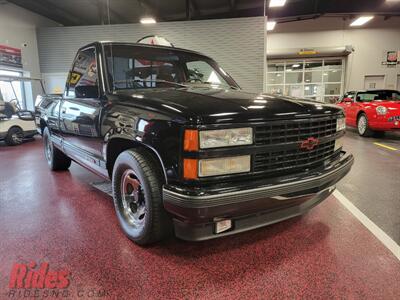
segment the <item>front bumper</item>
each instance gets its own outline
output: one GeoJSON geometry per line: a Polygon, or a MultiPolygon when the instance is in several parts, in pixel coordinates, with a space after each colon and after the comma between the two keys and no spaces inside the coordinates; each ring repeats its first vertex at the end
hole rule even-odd
{"type": "Polygon", "coordinates": [[[377,131],[391,131],[400,130],[400,116],[396,115],[387,115],[383,116],[375,116],[370,119],[368,124],[371,129],[377,131]]]}
{"type": "Polygon", "coordinates": [[[270,224],[302,214],[325,199],[333,192],[335,184],[349,172],[354,161],[353,155],[347,155],[343,152],[340,158],[324,168],[310,172],[277,178],[266,181],[255,181],[249,188],[249,184],[227,188],[206,189],[184,188],[167,185],[163,187],[164,208],[174,215],[174,224],[176,236],[185,240],[204,240],[248,230],[270,224]],[[231,230],[215,235],[215,220],[231,219],[233,224],[231,230]]]}

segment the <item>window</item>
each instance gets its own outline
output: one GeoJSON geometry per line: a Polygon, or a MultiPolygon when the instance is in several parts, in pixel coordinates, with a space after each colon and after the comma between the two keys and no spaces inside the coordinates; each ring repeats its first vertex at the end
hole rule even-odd
{"type": "Polygon", "coordinates": [[[112,90],[129,89],[156,88],[174,88],[194,84],[214,84],[220,86],[237,88],[237,85],[231,77],[211,59],[194,53],[180,51],[173,49],[160,49],[148,47],[142,47],[122,45],[105,46],[106,53],[107,69],[109,85],[112,90]]]}
{"type": "Polygon", "coordinates": [[[204,61],[191,61],[186,63],[186,65],[188,72],[188,81],[191,82],[199,82],[217,84],[225,83],[226,84],[224,80],[214,69],[211,65],[204,61]]]}
{"type": "Polygon", "coordinates": [[[400,100],[400,93],[396,91],[388,90],[380,90],[382,91],[377,90],[379,91],[367,92],[361,92],[357,93],[357,97],[356,101],[362,102],[375,101],[373,100],[386,101],[393,101],[400,100]]]}
{"type": "Polygon", "coordinates": [[[269,61],[267,71],[267,92],[275,94],[280,94],[294,97],[307,98],[322,102],[335,103],[342,93],[343,89],[343,59],[328,58],[324,59],[313,59],[297,60],[275,61],[269,61]]]}
{"type": "Polygon", "coordinates": [[[73,68],[69,75],[68,80],[69,86],[68,84],[67,96],[74,98],[97,98],[99,94],[98,91],[98,85],[97,66],[95,48],[89,48],[78,53],[74,63],[73,68]]]}
{"type": "MultiPolygon", "coordinates": [[[[3,101],[8,102],[12,101],[14,102],[22,108],[25,108],[24,93],[23,82],[19,81],[0,81],[0,94],[3,101]]],[[[22,72],[7,70],[0,70],[0,75],[7,76],[11,76],[20,77],[22,76],[22,72]]]]}

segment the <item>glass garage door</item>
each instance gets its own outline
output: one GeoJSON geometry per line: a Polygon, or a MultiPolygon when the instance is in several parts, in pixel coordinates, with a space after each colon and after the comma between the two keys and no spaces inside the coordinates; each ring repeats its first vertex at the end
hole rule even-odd
{"type": "Polygon", "coordinates": [[[335,103],[343,92],[344,63],[342,58],[330,58],[324,59],[289,60],[281,60],[277,61],[273,60],[268,61],[267,78],[267,91],[268,93],[285,95],[304,98],[310,98],[322,102],[331,103],[335,103]]]}

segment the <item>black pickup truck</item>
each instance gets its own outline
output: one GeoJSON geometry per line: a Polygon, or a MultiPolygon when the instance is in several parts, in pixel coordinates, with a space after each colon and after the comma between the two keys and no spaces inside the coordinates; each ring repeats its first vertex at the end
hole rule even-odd
{"type": "Polygon", "coordinates": [[[51,170],[67,170],[72,160],[101,176],[112,181],[114,203],[118,219],[123,230],[130,239],[142,245],[157,241],[174,232],[176,236],[185,240],[203,240],[236,233],[273,223],[302,214],[328,197],[333,191],[337,182],[348,173],[353,163],[353,156],[343,151],[340,138],[345,134],[344,112],[339,107],[293,98],[244,92],[232,78],[212,59],[199,53],[177,48],[130,43],[96,42],[79,49],[69,74],[64,94],[60,96],[44,96],[37,108],[37,128],[43,136],[45,155],[51,170]]]}

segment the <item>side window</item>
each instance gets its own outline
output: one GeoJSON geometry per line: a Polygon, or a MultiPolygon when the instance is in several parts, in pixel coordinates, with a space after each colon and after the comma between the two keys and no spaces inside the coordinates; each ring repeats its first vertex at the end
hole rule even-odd
{"type": "Polygon", "coordinates": [[[203,61],[192,61],[186,63],[189,78],[187,79],[191,82],[205,82],[217,84],[225,83],[225,80],[207,63],[203,61]]]}
{"type": "Polygon", "coordinates": [[[74,63],[73,68],[68,77],[68,85],[67,96],[75,98],[99,98],[98,84],[97,65],[95,49],[94,48],[90,48],[83,51],[79,52],[76,58],[74,63]]]}

